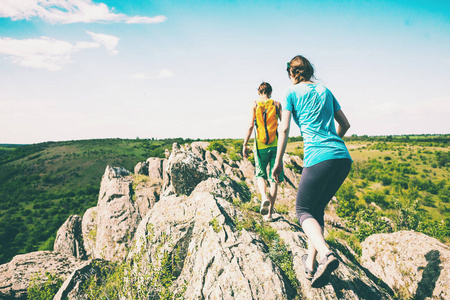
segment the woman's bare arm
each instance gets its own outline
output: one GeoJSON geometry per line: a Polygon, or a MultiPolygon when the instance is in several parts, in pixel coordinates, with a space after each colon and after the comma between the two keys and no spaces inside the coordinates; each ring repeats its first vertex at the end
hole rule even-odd
{"type": "Polygon", "coordinates": [[[348,120],[342,110],[341,109],[337,111],[336,111],[334,115],[334,117],[338,124],[338,128],[337,133],[342,139],[348,130],[350,128],[350,124],[348,120]]]}

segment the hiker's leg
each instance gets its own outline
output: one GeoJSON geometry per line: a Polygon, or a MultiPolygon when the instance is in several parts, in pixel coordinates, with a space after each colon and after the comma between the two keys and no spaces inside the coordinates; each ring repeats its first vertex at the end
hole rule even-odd
{"type": "Polygon", "coordinates": [[[261,195],[261,199],[264,200],[268,198],[267,196],[266,187],[266,180],[262,177],[257,177],[257,183],[259,191],[261,195]]]}
{"type": "MultiPolygon", "coordinates": [[[[316,249],[310,239],[308,237],[307,243],[308,247],[307,250],[307,254],[308,256],[306,262],[305,262],[307,267],[311,270],[314,270],[316,258],[318,253],[316,249]]],[[[324,229],[325,228],[321,227],[322,231],[322,235],[323,235],[323,231],[324,229]]]]}
{"type": "Polygon", "coordinates": [[[267,150],[265,149],[259,149],[261,150],[257,150],[257,154],[255,156],[255,170],[256,174],[255,174],[259,191],[261,195],[261,200],[263,201],[267,199],[268,199],[266,189],[266,181],[268,177],[267,172],[267,166],[269,161],[268,159],[267,150]]]}
{"type": "Polygon", "coordinates": [[[279,185],[275,182],[272,182],[271,180],[270,185],[269,197],[270,203],[269,212],[268,217],[271,217],[272,215],[275,202],[277,194],[278,186],[279,185]]]}
{"type": "MultiPolygon", "coordinates": [[[[270,185],[269,198],[271,205],[270,203],[269,217],[271,217],[273,212],[275,202],[277,195],[278,185],[272,177],[272,174],[275,163],[277,148],[278,147],[273,147],[269,149],[270,157],[270,167],[269,176],[270,185]]],[[[279,175],[279,178],[280,182],[284,181],[284,174],[283,169],[279,175]]]]}
{"type": "Polygon", "coordinates": [[[308,238],[308,259],[307,261],[308,267],[312,267],[314,259],[319,253],[319,258],[326,254],[329,250],[327,245],[323,237],[323,224],[320,224],[317,219],[317,208],[324,192],[326,186],[331,177],[329,173],[329,162],[323,162],[310,167],[304,168],[300,179],[296,202],[296,211],[299,222],[308,238]]]}
{"type": "Polygon", "coordinates": [[[313,218],[308,218],[303,221],[302,226],[303,230],[308,237],[308,258],[307,262],[308,266],[312,268],[314,260],[318,254],[320,259],[324,257],[330,251],[324,239],[323,234],[323,227],[319,225],[319,223],[313,218]]]}
{"type": "Polygon", "coordinates": [[[324,211],[326,206],[331,200],[342,184],[345,180],[349,173],[351,168],[351,159],[338,159],[336,160],[331,160],[332,166],[329,171],[333,175],[326,185],[323,193],[313,214],[315,218],[321,226],[324,226],[324,211]]]}

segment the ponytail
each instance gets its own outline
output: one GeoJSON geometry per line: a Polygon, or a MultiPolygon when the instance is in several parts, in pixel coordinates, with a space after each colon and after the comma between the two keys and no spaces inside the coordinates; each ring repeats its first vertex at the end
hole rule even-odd
{"type": "Polygon", "coordinates": [[[288,62],[288,67],[287,69],[288,75],[293,77],[297,83],[308,81],[312,80],[310,79],[315,79],[314,74],[314,69],[311,63],[304,57],[300,55],[293,57],[289,63],[288,62]]]}

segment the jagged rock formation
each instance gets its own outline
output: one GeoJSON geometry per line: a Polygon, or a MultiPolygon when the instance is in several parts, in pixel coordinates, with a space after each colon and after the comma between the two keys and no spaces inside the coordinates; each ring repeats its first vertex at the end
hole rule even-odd
{"type": "Polygon", "coordinates": [[[58,230],[54,244],[54,251],[64,254],[74,256],[75,258],[84,259],[86,258],[86,253],[84,247],[82,232],[82,218],[76,215],[74,215],[69,217],[63,225],[58,230]]]}
{"type": "Polygon", "coordinates": [[[131,243],[132,237],[141,219],[138,209],[133,200],[132,177],[128,171],[122,168],[115,168],[108,166],[102,179],[97,208],[97,229],[95,246],[92,252],[94,258],[102,258],[108,260],[121,260],[125,258],[131,243]]]}
{"type": "Polygon", "coordinates": [[[362,243],[362,255],[361,259],[364,266],[370,270],[387,284],[404,299],[450,299],[450,248],[437,240],[424,234],[411,231],[400,231],[395,233],[385,234],[376,234],[369,237],[362,243]]]}
{"type": "Polygon", "coordinates": [[[75,270],[85,262],[78,259],[71,255],[63,254],[50,251],[39,251],[16,256],[8,263],[0,265],[0,299],[27,299],[27,290],[32,279],[39,274],[39,277],[45,277],[45,272],[55,273],[64,280],[75,270]]]}
{"type": "MultiPolygon", "coordinates": [[[[53,270],[66,281],[54,299],[87,299],[82,285],[93,276],[102,277],[99,266],[114,262],[125,262],[131,269],[124,273],[125,281],[147,291],[140,299],[155,299],[164,287],[172,294],[181,294],[191,299],[392,299],[393,292],[388,285],[382,283],[383,275],[368,271],[372,266],[363,267],[334,248],[342,263],[332,276],[330,284],[320,289],[311,288],[310,281],[305,278],[300,258],[306,251],[306,237],[299,226],[294,223],[290,215],[275,214],[275,221],[266,225],[279,240],[266,240],[256,232],[255,228],[261,228],[263,223],[260,215],[242,208],[251,206],[252,201],[259,201],[249,195],[257,189],[253,181],[254,167],[248,160],[234,162],[215,151],[206,150],[208,143],[198,142],[182,147],[174,143],[172,152],[166,150],[166,159],[152,158],[136,166],[134,175],[122,168],[107,167],[103,176],[97,206],[86,210],[80,225],[80,216],[71,216],[59,230],[55,245],[55,252],[38,252],[15,258],[8,264],[0,266],[0,297],[22,298],[26,293],[30,274],[38,270],[26,266],[40,256],[40,263],[33,263],[45,269],[53,270]],[[158,271],[167,273],[166,262],[170,262],[170,282],[163,287],[158,281],[158,271]],[[89,260],[80,260],[75,257],[83,258],[80,244],[84,244],[85,255],[89,260]],[[283,255],[284,267],[277,256],[283,255]],[[282,253],[279,247],[285,247],[282,253]],[[289,269],[285,269],[289,260],[289,269]]],[[[293,203],[302,163],[298,157],[284,156],[286,181],[280,188],[277,204],[287,207],[293,214],[293,203]]],[[[133,293],[124,288],[123,300],[133,293]]]]}

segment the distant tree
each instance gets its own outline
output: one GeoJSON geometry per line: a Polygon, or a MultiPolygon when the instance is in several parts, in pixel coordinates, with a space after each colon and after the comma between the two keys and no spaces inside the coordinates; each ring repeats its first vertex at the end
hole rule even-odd
{"type": "Polygon", "coordinates": [[[213,140],[207,147],[206,149],[210,151],[214,151],[215,150],[219,152],[220,153],[226,153],[227,151],[227,149],[224,144],[223,141],[219,140],[213,140]]]}

